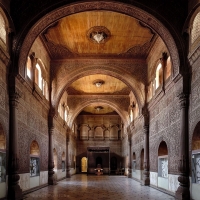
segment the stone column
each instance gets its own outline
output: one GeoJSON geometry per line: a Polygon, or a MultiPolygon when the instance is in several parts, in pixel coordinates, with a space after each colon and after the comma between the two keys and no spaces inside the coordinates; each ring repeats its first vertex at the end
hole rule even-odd
{"type": "Polygon", "coordinates": [[[149,127],[150,126],[146,125],[144,127],[144,166],[143,179],[143,183],[141,184],[146,185],[150,185],[149,170],[149,127]]]}
{"type": "Polygon", "coordinates": [[[53,120],[53,116],[50,115],[49,118],[49,122],[48,127],[49,125],[48,129],[49,127],[49,153],[48,168],[48,183],[49,185],[53,185],[56,184],[56,181],[54,177],[54,166],[53,151],[53,135],[54,129],[53,120]]]}
{"type": "Polygon", "coordinates": [[[67,131],[66,140],[66,178],[71,178],[70,172],[70,168],[69,155],[69,143],[70,139],[69,130],[67,131]]]}
{"type": "Polygon", "coordinates": [[[182,200],[186,200],[190,199],[189,183],[189,160],[188,143],[189,139],[188,134],[188,95],[183,93],[179,95],[180,110],[181,116],[181,126],[180,145],[180,151],[179,170],[180,176],[178,177],[179,185],[179,186],[175,194],[176,199],[182,200]]]}
{"type": "Polygon", "coordinates": [[[19,181],[20,177],[18,173],[19,168],[18,145],[18,132],[17,113],[17,109],[19,101],[18,102],[19,96],[20,96],[18,92],[14,91],[10,91],[10,97],[9,101],[10,105],[10,110],[9,129],[9,148],[8,167],[8,199],[15,200],[22,199],[22,190],[19,185],[19,181]]]}
{"type": "Polygon", "coordinates": [[[150,185],[149,170],[149,112],[147,106],[148,105],[145,105],[142,111],[142,112],[144,119],[144,125],[143,129],[144,135],[144,166],[143,179],[142,184],[145,185],[150,185]]]}
{"type": "Polygon", "coordinates": [[[132,142],[131,141],[131,135],[129,139],[128,138],[129,148],[129,158],[128,171],[128,178],[132,178],[132,164],[131,166],[132,160],[131,147],[132,142]]]}

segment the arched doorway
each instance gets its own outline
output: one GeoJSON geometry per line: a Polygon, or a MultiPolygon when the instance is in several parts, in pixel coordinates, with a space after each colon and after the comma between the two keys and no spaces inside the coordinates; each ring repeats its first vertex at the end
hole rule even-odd
{"type": "Polygon", "coordinates": [[[158,151],[158,187],[160,187],[168,190],[168,150],[167,145],[165,141],[162,141],[159,146],[158,151]]]}
{"type": "MultiPolygon", "coordinates": [[[[194,186],[194,184],[200,184],[200,122],[198,122],[195,128],[192,139],[192,148],[191,146],[192,152],[192,157],[191,161],[192,163],[191,162],[192,168],[192,184],[195,191],[197,187],[194,186]]],[[[198,189],[199,191],[200,187],[198,187],[198,189]]]]}
{"type": "Polygon", "coordinates": [[[85,173],[86,171],[87,173],[87,158],[86,157],[82,157],[81,162],[81,172],[85,173]]]}

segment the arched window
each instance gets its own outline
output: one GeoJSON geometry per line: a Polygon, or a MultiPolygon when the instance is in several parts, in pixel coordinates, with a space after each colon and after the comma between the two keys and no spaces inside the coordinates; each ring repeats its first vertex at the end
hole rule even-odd
{"type": "Polygon", "coordinates": [[[1,42],[2,40],[5,45],[6,43],[6,25],[4,17],[2,13],[0,11],[0,36],[1,42]]]}
{"type": "Polygon", "coordinates": [[[191,34],[191,43],[194,43],[197,38],[198,40],[198,38],[200,35],[200,11],[195,17],[193,23],[191,34]]]}
{"type": "Polygon", "coordinates": [[[59,114],[62,119],[65,119],[65,115],[64,117],[65,111],[65,104],[64,103],[60,103],[58,108],[58,112],[59,114]]]}
{"type": "Polygon", "coordinates": [[[38,63],[36,64],[35,73],[35,82],[39,87],[42,91],[43,88],[42,87],[42,74],[40,65],[38,63]]]}
{"type": "Polygon", "coordinates": [[[155,84],[155,89],[157,89],[162,83],[162,66],[160,62],[158,66],[157,65],[156,74],[156,78],[155,81],[156,79],[155,84]]]}
{"type": "Polygon", "coordinates": [[[54,171],[56,174],[57,177],[57,169],[58,163],[57,152],[55,148],[53,149],[53,153],[54,167],[54,171]]]}
{"type": "Polygon", "coordinates": [[[134,121],[133,120],[133,111],[131,106],[130,112],[129,116],[130,114],[130,122],[134,121]]]}
{"type": "Polygon", "coordinates": [[[167,61],[165,71],[165,80],[166,80],[170,77],[171,73],[171,60],[170,55],[167,59],[167,61]]]}
{"type": "Polygon", "coordinates": [[[33,177],[35,176],[39,176],[40,171],[39,168],[39,157],[40,153],[39,146],[37,142],[37,141],[34,140],[34,142],[33,140],[30,146],[30,176],[33,177]]]}
{"type": "Polygon", "coordinates": [[[64,115],[64,120],[67,121],[67,119],[69,112],[69,107],[67,106],[65,106],[64,115]]]}
{"type": "Polygon", "coordinates": [[[49,99],[49,95],[48,84],[44,79],[43,82],[43,94],[48,101],[49,99]]]}
{"type": "Polygon", "coordinates": [[[159,146],[158,151],[158,186],[164,188],[164,189],[168,189],[168,150],[166,142],[162,141],[159,146]]]}
{"type": "Polygon", "coordinates": [[[26,73],[29,78],[32,79],[32,65],[30,57],[28,56],[26,64],[26,73]]]}

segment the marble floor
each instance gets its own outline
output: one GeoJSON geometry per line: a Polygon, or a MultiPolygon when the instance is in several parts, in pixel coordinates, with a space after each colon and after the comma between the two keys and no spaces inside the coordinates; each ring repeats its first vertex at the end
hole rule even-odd
{"type": "Polygon", "coordinates": [[[27,194],[24,198],[26,200],[59,200],[65,199],[74,200],[174,200],[174,197],[168,195],[150,187],[146,186],[141,186],[140,183],[132,179],[130,179],[124,176],[95,176],[79,175],[75,175],[70,178],[60,181],[57,185],[45,187],[41,189],[31,193],[27,194]]]}

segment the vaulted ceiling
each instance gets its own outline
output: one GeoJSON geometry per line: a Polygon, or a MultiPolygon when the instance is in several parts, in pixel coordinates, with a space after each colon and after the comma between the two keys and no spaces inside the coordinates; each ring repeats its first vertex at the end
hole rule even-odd
{"type": "MultiPolygon", "coordinates": [[[[85,56],[90,55],[94,56],[105,55],[118,55],[125,54],[129,51],[134,49],[138,50],[146,45],[149,47],[155,35],[150,28],[146,26],[134,18],[130,17],[126,15],[115,12],[105,11],[92,11],[88,12],[84,12],[65,17],[46,30],[43,35],[48,43],[53,43],[50,44],[65,49],[75,55],[80,56],[85,56]],[[100,32],[104,31],[107,36],[106,40],[100,43],[93,41],[90,36],[94,31],[100,32]]],[[[143,52],[144,54],[148,52],[143,52]]]]}
{"type": "MultiPolygon", "coordinates": [[[[149,27],[135,18],[116,12],[98,10],[100,11],[88,11],[70,15],[62,18],[47,28],[40,34],[40,38],[45,46],[54,64],[63,60],[62,63],[69,62],[65,59],[80,59],[91,58],[95,59],[93,64],[100,63],[98,62],[100,58],[109,59],[139,59],[143,62],[147,57],[150,50],[159,36],[149,27]]],[[[102,73],[100,68],[99,73],[82,77],[74,81],[66,90],[68,94],[80,98],[81,95],[89,99],[93,95],[103,95],[104,99],[109,98],[114,98],[117,96],[121,96],[121,103],[127,102],[123,100],[128,98],[132,89],[120,80],[109,75],[106,75],[106,72],[102,73]],[[94,83],[101,80],[103,84],[99,87],[94,83]]],[[[95,104],[89,105],[82,110],[81,114],[112,114],[117,115],[116,111],[108,105],[98,102],[95,104]],[[94,108],[103,108],[98,110],[94,108]]],[[[128,110],[129,105],[123,105],[128,110]]]]}

